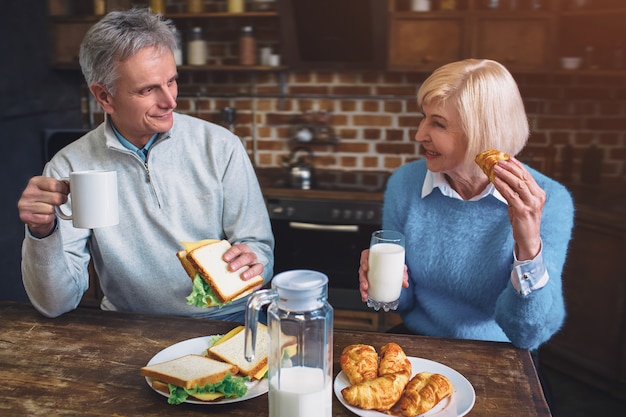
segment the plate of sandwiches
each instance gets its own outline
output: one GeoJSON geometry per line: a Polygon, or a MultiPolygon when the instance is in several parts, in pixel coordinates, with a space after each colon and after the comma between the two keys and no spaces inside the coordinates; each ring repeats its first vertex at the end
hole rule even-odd
{"type": "Polygon", "coordinates": [[[393,415],[404,417],[463,417],[473,408],[476,398],[473,386],[462,374],[447,366],[434,361],[405,355],[401,347],[393,342],[381,347],[380,356],[372,346],[360,344],[347,346],[343,351],[340,361],[342,370],[336,377],[334,383],[334,392],[339,401],[349,410],[360,417],[382,417],[393,415]]]}
{"type": "Polygon", "coordinates": [[[182,403],[201,404],[209,405],[239,402],[260,396],[268,391],[268,382],[266,377],[268,353],[268,336],[267,327],[259,323],[255,351],[255,360],[249,363],[244,356],[244,326],[239,326],[224,335],[204,336],[181,341],[158,352],[140,371],[149,386],[158,393],[168,398],[168,403],[175,405],[182,403]]]}

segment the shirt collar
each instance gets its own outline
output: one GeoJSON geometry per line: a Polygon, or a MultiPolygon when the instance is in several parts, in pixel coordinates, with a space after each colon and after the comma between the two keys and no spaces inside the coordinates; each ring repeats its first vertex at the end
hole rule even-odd
{"type": "Polygon", "coordinates": [[[133,144],[121,135],[115,127],[111,121],[109,126],[111,126],[117,138],[122,145],[126,148],[134,152],[145,162],[149,148],[153,145],[159,133],[155,133],[146,144],[143,148],[140,149],[133,144]]]}
{"type": "MultiPolygon", "coordinates": [[[[441,193],[445,196],[461,200],[463,199],[450,185],[443,174],[438,172],[434,172],[427,170],[426,176],[423,184],[421,197],[424,198],[430,194],[435,188],[439,188],[441,193]]],[[[481,193],[468,200],[469,201],[477,201],[488,196],[492,195],[497,199],[505,204],[509,205],[500,193],[491,182],[490,182],[481,193]]]]}

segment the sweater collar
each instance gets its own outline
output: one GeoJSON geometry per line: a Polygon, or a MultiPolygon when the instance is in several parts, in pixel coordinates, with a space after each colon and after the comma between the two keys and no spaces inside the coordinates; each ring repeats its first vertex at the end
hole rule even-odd
{"type": "MultiPolygon", "coordinates": [[[[137,154],[142,159],[144,154],[141,149],[139,149],[122,136],[113,125],[111,120],[108,114],[105,114],[104,128],[105,130],[106,143],[107,147],[124,150],[130,150],[137,154]]],[[[146,151],[158,140],[160,141],[169,138],[171,134],[171,130],[161,133],[156,133],[144,147],[146,151]]]]}
{"type": "MultiPolygon", "coordinates": [[[[445,196],[461,200],[463,199],[450,185],[443,174],[438,172],[434,172],[427,170],[424,182],[422,189],[422,193],[421,197],[424,198],[430,194],[435,188],[439,188],[441,193],[445,196]]],[[[488,196],[493,195],[498,200],[505,204],[509,205],[500,193],[491,182],[490,182],[482,192],[467,201],[477,201],[488,196]]]]}

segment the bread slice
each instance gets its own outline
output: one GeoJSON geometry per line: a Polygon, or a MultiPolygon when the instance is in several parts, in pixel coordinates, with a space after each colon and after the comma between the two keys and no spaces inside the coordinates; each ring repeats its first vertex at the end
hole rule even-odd
{"type": "Polygon", "coordinates": [[[200,355],[191,354],[176,359],[143,367],[140,369],[141,375],[184,388],[189,389],[193,388],[197,385],[201,387],[209,383],[217,383],[224,379],[229,372],[233,376],[238,373],[238,367],[232,364],[219,361],[200,355]]]}
{"type": "Polygon", "coordinates": [[[194,265],[187,259],[188,251],[186,250],[181,250],[176,253],[176,255],[180,262],[182,266],[192,281],[193,281],[197,272],[197,271],[194,265]]]}
{"type": "Polygon", "coordinates": [[[206,245],[215,243],[220,242],[220,240],[212,239],[202,239],[204,240],[194,241],[195,242],[181,241],[180,244],[185,248],[177,252],[176,255],[184,269],[187,273],[191,280],[193,281],[197,272],[194,266],[187,258],[188,253],[193,250],[206,245]]]}
{"type": "Polygon", "coordinates": [[[255,347],[255,356],[254,361],[250,362],[246,360],[244,352],[245,346],[245,332],[243,329],[224,342],[216,344],[208,349],[209,356],[216,358],[234,365],[239,369],[239,373],[253,378],[267,365],[268,361],[269,337],[268,328],[264,325],[258,322],[257,327],[257,335],[255,347]]]}
{"type": "Polygon", "coordinates": [[[231,246],[227,240],[223,240],[216,243],[209,244],[195,249],[188,252],[187,258],[201,276],[212,289],[216,296],[224,303],[234,299],[243,293],[263,283],[263,277],[259,275],[246,281],[241,278],[240,274],[250,267],[245,266],[234,272],[229,270],[227,262],[223,260],[223,255],[231,246]]]}

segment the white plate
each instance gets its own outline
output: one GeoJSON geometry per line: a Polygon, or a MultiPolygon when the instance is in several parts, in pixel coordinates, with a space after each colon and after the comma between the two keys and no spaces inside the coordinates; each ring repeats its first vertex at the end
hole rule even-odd
{"type": "MultiPolygon", "coordinates": [[[[455,370],[440,363],[425,359],[413,357],[408,357],[412,366],[413,376],[421,372],[438,373],[447,377],[453,385],[455,390],[451,396],[445,399],[432,409],[421,416],[429,417],[453,415],[459,417],[464,416],[473,408],[475,401],[475,392],[473,386],[465,377],[455,370]],[[456,413],[450,408],[456,406],[456,413]]],[[[366,410],[351,406],[346,403],[341,393],[342,389],[350,385],[349,380],[342,370],[335,379],[334,384],[334,391],[336,396],[343,405],[356,415],[363,417],[388,417],[388,415],[377,411],[370,410],[366,410]]]]}
{"type": "MultiPolygon", "coordinates": [[[[190,354],[198,354],[203,355],[208,348],[212,345],[212,340],[214,336],[204,336],[179,342],[160,351],[147,363],[147,366],[175,359],[190,354]]],[[[268,380],[265,378],[260,381],[257,380],[245,382],[249,389],[244,397],[224,399],[208,402],[193,399],[189,397],[184,403],[212,405],[232,403],[243,401],[260,396],[268,391],[268,380]]],[[[145,377],[147,383],[152,389],[152,378],[145,377]]],[[[170,396],[153,388],[154,391],[166,397],[170,396]]]]}

